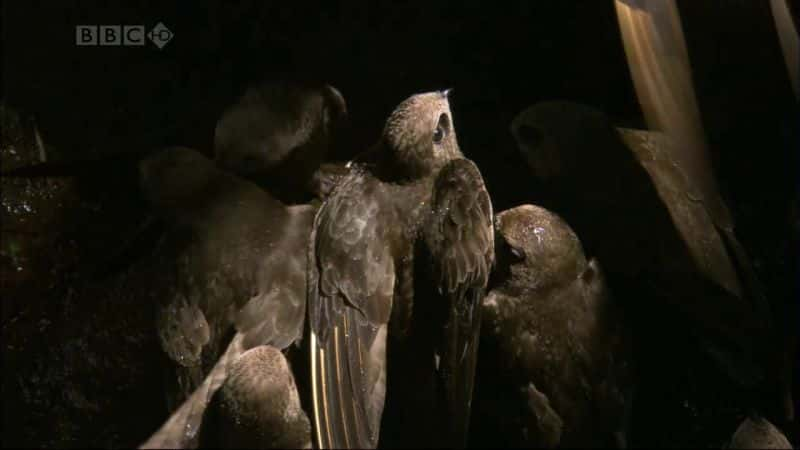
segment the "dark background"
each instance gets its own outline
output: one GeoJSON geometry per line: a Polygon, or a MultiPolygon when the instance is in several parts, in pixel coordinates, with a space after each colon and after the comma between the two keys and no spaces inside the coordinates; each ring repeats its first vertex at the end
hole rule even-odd
{"type": "MultiPolygon", "coordinates": [[[[36,120],[53,161],[76,161],[137,152],[168,144],[184,144],[210,153],[216,117],[251,82],[265,78],[295,78],[328,82],[340,89],[348,103],[356,138],[353,153],[375,139],[389,110],[412,93],[452,87],[454,118],[463,152],[479,164],[498,211],[525,202],[537,202],[536,187],[516,151],[507,128],[514,115],[530,104],[547,99],[570,99],[598,107],[610,114],[618,125],[646,127],[633,90],[612,0],[408,3],[377,1],[324,6],[294,2],[129,1],[125,5],[84,1],[4,1],[2,9],[3,101],[36,120]],[[149,29],[162,21],[175,35],[162,51],[148,42],[144,47],[75,47],[75,25],[144,24],[149,29]]],[[[68,270],[51,261],[52,290],[17,289],[4,276],[3,315],[4,353],[4,445],[137,446],[166,417],[158,377],[151,365],[160,353],[154,336],[129,327],[147,327],[148,312],[144,306],[126,303],[111,307],[97,299],[66,295],[75,283],[68,270]]],[[[739,236],[752,255],[777,309],[794,305],[797,239],[797,110],[767,1],[686,0],[678,2],[707,138],[722,189],[736,217],[739,236]]],[[[92,258],[119,239],[119,224],[130,225],[138,200],[131,190],[128,166],[104,162],[81,186],[79,195],[100,202],[68,238],[84,258],[92,258]]],[[[699,433],[686,438],[688,444],[717,445],[716,441],[699,433]]],[[[796,314],[781,314],[789,322],[796,322],[796,314]]]]}

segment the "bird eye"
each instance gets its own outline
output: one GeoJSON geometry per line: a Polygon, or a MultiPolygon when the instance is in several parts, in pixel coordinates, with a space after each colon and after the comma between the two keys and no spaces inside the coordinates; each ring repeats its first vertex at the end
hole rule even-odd
{"type": "Polygon", "coordinates": [[[442,140],[444,136],[444,132],[441,127],[437,127],[435,131],[434,130],[433,141],[436,143],[440,143],[442,140]]]}
{"type": "Polygon", "coordinates": [[[443,139],[447,133],[449,129],[449,122],[448,118],[446,114],[441,114],[436,128],[433,134],[433,142],[437,144],[441,143],[443,139]]]}

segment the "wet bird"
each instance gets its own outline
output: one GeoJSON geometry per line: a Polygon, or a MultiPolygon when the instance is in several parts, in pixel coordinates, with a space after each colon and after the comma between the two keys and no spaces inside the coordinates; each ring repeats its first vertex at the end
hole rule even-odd
{"type": "MultiPolygon", "coordinates": [[[[704,197],[671,156],[670,141],[664,134],[614,128],[602,112],[583,105],[566,102],[543,102],[524,110],[512,121],[511,132],[535,175],[543,181],[547,191],[545,204],[569,223],[583,243],[588,255],[596,257],[606,270],[610,288],[625,303],[637,335],[636,356],[639,368],[651,375],[642,379],[675,381],[679,372],[686,370],[689,361],[715,361],[715,368],[736,386],[749,390],[756,389],[763,377],[763,362],[757,359],[758,348],[765,342],[771,318],[763,293],[746,253],[734,234],[732,221],[721,196],[704,197]],[[703,357],[693,353],[698,348],[704,350],[703,357]]],[[[652,389],[642,389],[640,395],[661,397],[662,403],[641,400],[660,413],[665,411],[664,402],[676,403],[679,396],[671,394],[667,384],[653,382],[652,389]]],[[[651,443],[661,428],[649,413],[636,417],[650,421],[652,428],[638,427],[651,443]]]]}
{"type": "Polygon", "coordinates": [[[185,401],[159,431],[143,445],[147,447],[195,445],[197,432],[207,401],[225,379],[230,365],[242,352],[257,346],[266,345],[285,350],[302,337],[306,304],[306,250],[316,208],[308,205],[287,207],[254,184],[221,170],[209,159],[193,150],[179,147],[160,151],[141,163],[142,190],[156,213],[167,225],[167,231],[152,254],[140,261],[152,275],[151,295],[160,305],[157,321],[160,343],[175,369],[178,382],[176,401],[185,401]]]}
{"type": "Polygon", "coordinates": [[[484,299],[481,350],[476,378],[474,413],[470,435],[486,437],[487,442],[470,442],[479,446],[489,445],[542,448],[564,447],[568,448],[625,445],[625,412],[633,384],[629,337],[619,306],[610,295],[597,259],[586,259],[579,238],[560,217],[540,207],[524,205],[499,213],[495,218],[497,267],[492,275],[491,290],[484,299]]]}
{"type": "Polygon", "coordinates": [[[446,91],[417,94],[406,99],[390,114],[378,143],[358,160],[321,207],[315,219],[309,250],[308,295],[311,336],[311,360],[315,437],[319,448],[374,448],[380,440],[382,445],[463,445],[467,429],[480,324],[480,305],[494,257],[491,202],[477,167],[460,153],[446,91]]]}
{"type": "Polygon", "coordinates": [[[301,407],[298,391],[288,362],[281,351],[272,346],[259,346],[246,351],[233,362],[221,387],[212,397],[205,415],[200,433],[200,448],[311,448],[311,427],[308,417],[301,407]]]}
{"type": "Polygon", "coordinates": [[[224,111],[216,126],[214,140],[215,158],[219,166],[256,182],[285,202],[300,203],[309,199],[311,194],[321,196],[315,175],[334,147],[343,138],[347,119],[346,101],[337,89],[329,85],[281,81],[264,81],[247,89],[237,102],[224,111]]]}

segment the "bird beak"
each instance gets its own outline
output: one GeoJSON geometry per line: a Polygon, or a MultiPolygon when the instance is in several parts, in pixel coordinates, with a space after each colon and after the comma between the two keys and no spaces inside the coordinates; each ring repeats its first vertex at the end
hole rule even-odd
{"type": "Polygon", "coordinates": [[[480,308],[478,295],[466,295],[460,304],[451,304],[447,321],[444,328],[443,342],[438,372],[445,396],[445,417],[449,419],[448,428],[450,442],[458,448],[465,447],[469,421],[480,330],[480,308]]]}

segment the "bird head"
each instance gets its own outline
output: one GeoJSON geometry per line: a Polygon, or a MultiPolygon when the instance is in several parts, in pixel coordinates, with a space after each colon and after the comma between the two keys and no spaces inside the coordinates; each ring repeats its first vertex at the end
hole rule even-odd
{"type": "Polygon", "coordinates": [[[219,442],[208,442],[216,446],[223,445],[244,448],[310,448],[311,427],[307,416],[301,408],[296,385],[291,369],[282,353],[275,347],[264,345],[246,351],[229,364],[228,374],[219,392],[212,400],[217,408],[216,417],[219,423],[210,425],[217,425],[219,442]]]}
{"type": "Polygon", "coordinates": [[[506,275],[506,281],[516,286],[532,289],[540,289],[573,281],[582,274],[587,264],[581,243],[576,235],[563,219],[543,208],[531,205],[523,205],[500,213],[495,217],[496,237],[496,254],[498,270],[506,275]]]}
{"type": "Polygon", "coordinates": [[[615,130],[606,116],[600,111],[585,105],[563,101],[551,101],[538,103],[524,110],[515,117],[511,124],[511,132],[521,153],[536,176],[544,181],[558,182],[602,172],[602,168],[609,156],[608,152],[617,150],[615,145],[619,140],[615,130]]]}
{"type": "Polygon", "coordinates": [[[262,185],[274,194],[286,195],[296,200],[299,192],[305,190],[313,175],[313,171],[327,156],[338,133],[342,131],[347,118],[346,104],[340,92],[332,86],[269,80],[250,87],[238,100],[224,112],[217,122],[214,134],[214,157],[219,167],[262,185]]]}
{"type": "Polygon", "coordinates": [[[420,178],[434,174],[451,160],[463,157],[458,144],[448,98],[450,90],[416,94],[400,103],[387,119],[382,136],[382,141],[388,150],[387,156],[391,158],[393,167],[398,167],[404,176],[411,178],[420,178]]]}

